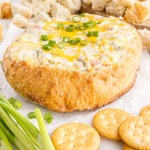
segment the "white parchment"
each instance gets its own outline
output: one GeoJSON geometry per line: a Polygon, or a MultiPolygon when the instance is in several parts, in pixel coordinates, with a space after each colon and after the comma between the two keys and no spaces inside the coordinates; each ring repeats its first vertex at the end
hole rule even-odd
{"type": "MultiPolygon", "coordinates": [[[[54,118],[52,123],[51,124],[47,124],[48,132],[51,134],[55,128],[63,124],[70,122],[82,122],[87,124],[92,125],[92,121],[93,117],[100,109],[109,108],[117,108],[125,110],[134,115],[138,115],[140,111],[140,109],[146,105],[150,104],[150,55],[147,50],[143,50],[142,55],[141,62],[141,66],[138,72],[136,82],[132,89],[123,96],[114,102],[102,108],[89,111],[83,111],[81,112],[77,111],[70,113],[62,113],[50,112],[52,113],[54,118]]],[[[0,67],[0,93],[1,93],[7,98],[11,97],[15,97],[22,101],[23,103],[23,108],[19,111],[26,116],[28,112],[32,111],[37,107],[41,108],[43,114],[44,112],[49,111],[44,108],[26,101],[15,92],[14,91],[10,86],[6,80],[3,72],[1,66],[0,67]]],[[[21,33],[25,31],[11,24],[8,32],[4,41],[1,43],[0,48],[0,60],[2,60],[3,55],[5,51],[10,44],[15,38],[17,36],[21,33]]],[[[122,143],[112,141],[101,137],[101,143],[100,150],[123,150],[122,143]]],[[[36,120],[32,120],[32,122],[36,124],[36,120]]]]}

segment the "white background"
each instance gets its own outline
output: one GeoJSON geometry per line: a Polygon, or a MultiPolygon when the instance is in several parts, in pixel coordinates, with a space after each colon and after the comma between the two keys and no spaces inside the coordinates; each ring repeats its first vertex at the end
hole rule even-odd
{"type": "MultiPolygon", "coordinates": [[[[150,56],[149,54],[145,49],[142,54],[141,66],[137,76],[137,79],[135,84],[131,90],[113,103],[106,106],[102,108],[101,109],[107,108],[117,108],[125,110],[134,115],[138,115],[140,111],[140,109],[146,105],[150,104],[150,56]]],[[[78,112],[78,111],[70,113],[57,113],[50,111],[53,115],[54,118],[52,124],[48,125],[47,123],[48,132],[51,134],[54,129],[62,124],[74,121],[86,123],[90,125],[92,125],[92,121],[93,117],[100,109],[96,109],[95,110],[78,112]]],[[[11,96],[15,97],[19,99],[23,102],[23,108],[19,111],[26,116],[27,113],[34,110],[35,107],[40,107],[43,113],[48,110],[45,109],[39,106],[26,101],[15,92],[14,91],[9,85],[6,80],[2,70],[0,67],[0,93],[1,93],[8,98],[11,96]]],[[[17,28],[13,26],[11,26],[11,28],[8,33],[6,38],[0,46],[0,59],[1,61],[4,52],[7,47],[12,39],[16,36],[16,34],[20,32],[21,31],[17,28]]],[[[101,143],[100,150],[122,150],[123,148],[122,142],[117,142],[110,140],[101,137],[101,143]]],[[[8,27],[10,21],[6,20],[0,20],[3,24],[4,29],[4,33],[6,36],[6,31],[8,27]]],[[[35,120],[32,121],[37,125],[35,120]]]]}

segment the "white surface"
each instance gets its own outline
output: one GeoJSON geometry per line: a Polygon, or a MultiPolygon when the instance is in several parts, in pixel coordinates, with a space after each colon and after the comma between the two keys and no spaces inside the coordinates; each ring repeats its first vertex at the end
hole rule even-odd
{"type": "MultiPolygon", "coordinates": [[[[135,115],[139,115],[140,109],[146,105],[150,104],[150,56],[148,52],[147,51],[143,51],[142,55],[141,66],[138,73],[136,82],[132,89],[126,94],[117,100],[113,103],[106,106],[102,108],[101,109],[113,107],[111,108],[117,108],[125,110],[135,115]]],[[[93,117],[100,109],[96,109],[95,110],[78,112],[66,113],[60,113],[52,112],[54,118],[52,124],[48,125],[47,124],[48,132],[50,133],[57,127],[65,123],[75,121],[86,123],[90,125],[92,125],[92,121],[93,117]]],[[[23,103],[23,108],[19,111],[26,116],[28,112],[33,111],[35,107],[40,107],[43,113],[47,110],[39,106],[26,101],[15,92],[14,91],[7,82],[4,75],[1,66],[0,69],[0,93],[1,93],[8,98],[11,96],[20,99],[23,103]]],[[[1,60],[6,49],[11,42],[16,36],[16,35],[21,33],[23,31],[22,30],[12,25],[11,25],[10,29],[6,37],[6,38],[0,46],[0,60],[1,60]]],[[[122,144],[121,142],[115,142],[101,137],[101,143],[100,150],[121,150],[123,149],[122,144]]],[[[3,21],[5,30],[6,32],[7,28],[8,22],[7,24],[5,20],[4,23],[3,21]]],[[[32,121],[36,124],[35,120],[32,121]]]]}

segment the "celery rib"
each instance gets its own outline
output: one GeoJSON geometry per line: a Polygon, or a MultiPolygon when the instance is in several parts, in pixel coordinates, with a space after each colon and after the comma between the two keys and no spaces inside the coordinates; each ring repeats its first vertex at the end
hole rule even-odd
{"type": "Polygon", "coordinates": [[[42,147],[40,147],[41,149],[39,150],[55,150],[55,149],[49,135],[48,135],[45,125],[44,120],[41,113],[40,109],[36,108],[35,111],[36,118],[39,126],[40,132],[41,143],[42,147]]]}
{"type": "Polygon", "coordinates": [[[10,143],[2,129],[0,127],[0,137],[4,143],[4,144],[7,149],[8,150],[13,150],[13,149],[10,143]]]}
{"type": "Polygon", "coordinates": [[[25,149],[36,150],[36,149],[30,141],[22,131],[17,125],[8,115],[2,107],[0,107],[0,115],[2,119],[6,124],[9,128],[14,134],[20,142],[25,148],[25,149]]]}

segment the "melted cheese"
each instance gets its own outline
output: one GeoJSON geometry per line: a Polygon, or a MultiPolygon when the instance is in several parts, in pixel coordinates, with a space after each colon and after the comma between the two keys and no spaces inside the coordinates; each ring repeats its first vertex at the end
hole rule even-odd
{"type": "Polygon", "coordinates": [[[130,40],[136,36],[136,31],[127,24],[123,22],[118,19],[110,17],[111,18],[104,18],[94,15],[85,14],[85,17],[82,17],[80,22],[76,23],[72,22],[71,16],[63,20],[52,20],[49,22],[43,22],[38,25],[34,28],[23,34],[11,45],[10,51],[10,55],[12,59],[17,60],[24,60],[31,64],[35,64],[44,66],[57,67],[66,69],[70,69],[82,71],[88,70],[91,71],[98,71],[103,68],[110,66],[117,63],[125,53],[130,50],[129,45],[130,40]],[[61,50],[57,45],[50,50],[49,51],[45,51],[41,48],[43,44],[47,44],[47,41],[41,41],[40,38],[41,35],[47,35],[48,40],[55,40],[57,43],[62,41],[63,37],[69,37],[70,39],[74,39],[77,37],[81,38],[81,40],[86,40],[88,41],[87,45],[83,46],[79,44],[74,45],[68,44],[63,48],[61,50]],[[84,30],[75,30],[72,32],[67,32],[66,29],[64,29],[68,26],[71,24],[76,25],[81,25],[85,22],[90,21],[88,20],[93,20],[100,23],[94,26],[93,28],[84,30]],[[88,37],[87,34],[90,31],[98,31],[99,37],[88,37]],[[63,22],[65,28],[63,29],[57,29],[57,23],[63,22]],[[33,34],[35,29],[36,35],[33,34]],[[38,32],[38,37],[37,35],[38,32]]]}

